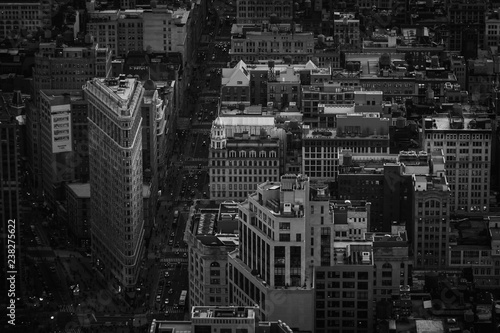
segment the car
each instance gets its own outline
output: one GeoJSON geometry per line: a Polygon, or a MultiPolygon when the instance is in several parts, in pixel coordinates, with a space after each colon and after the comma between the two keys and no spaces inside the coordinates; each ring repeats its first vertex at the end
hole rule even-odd
{"type": "Polygon", "coordinates": [[[54,266],[50,266],[50,268],[51,272],[55,273],[56,271],[56,267],[54,266]]]}
{"type": "Polygon", "coordinates": [[[167,287],[170,287],[171,285],[171,281],[167,281],[166,284],[167,287]]]}
{"type": "Polygon", "coordinates": [[[173,243],[173,241],[171,238],[168,242],[168,244],[170,247],[173,243]]]}
{"type": "Polygon", "coordinates": [[[173,294],[173,292],[174,292],[172,288],[168,290],[168,294],[173,294]]]}
{"type": "Polygon", "coordinates": [[[167,297],[164,302],[165,304],[169,304],[169,300],[167,297]]]}
{"type": "Polygon", "coordinates": [[[175,210],[174,213],[174,218],[180,217],[179,216],[179,210],[175,210]]]}
{"type": "Polygon", "coordinates": [[[168,271],[165,271],[164,273],[164,277],[168,278],[170,276],[168,271]]]}
{"type": "Polygon", "coordinates": [[[164,313],[166,317],[168,317],[170,313],[169,312],[168,310],[165,310],[165,313],[164,313]]]}
{"type": "Polygon", "coordinates": [[[156,302],[160,302],[161,300],[161,295],[157,295],[156,298],[156,302]]]}
{"type": "Polygon", "coordinates": [[[173,232],[169,235],[172,237],[175,237],[175,232],[173,232]]]}
{"type": "Polygon", "coordinates": [[[187,253],[185,251],[183,254],[184,259],[185,258],[187,257],[187,253]]]}

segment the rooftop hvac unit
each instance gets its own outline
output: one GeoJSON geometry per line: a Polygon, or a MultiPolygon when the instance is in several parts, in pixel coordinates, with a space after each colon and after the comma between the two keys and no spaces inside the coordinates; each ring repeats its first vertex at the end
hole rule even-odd
{"type": "Polygon", "coordinates": [[[370,263],[370,252],[362,252],[362,263],[366,263],[366,264],[370,263]]]}
{"type": "Polygon", "coordinates": [[[291,213],[291,207],[292,207],[291,203],[284,203],[284,213],[291,213]]]}

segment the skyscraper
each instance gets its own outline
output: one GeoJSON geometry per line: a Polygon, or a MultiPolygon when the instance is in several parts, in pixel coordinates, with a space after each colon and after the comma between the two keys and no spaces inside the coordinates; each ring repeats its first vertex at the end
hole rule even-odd
{"type": "Polygon", "coordinates": [[[91,196],[91,244],[93,264],[103,273],[105,278],[111,279],[112,286],[119,291],[123,287],[127,290],[134,286],[137,281],[140,259],[143,253],[144,226],[143,211],[142,130],[141,104],[145,90],[139,81],[121,75],[118,79],[94,79],[87,82],[83,88],[89,103],[89,165],[91,196]]]}

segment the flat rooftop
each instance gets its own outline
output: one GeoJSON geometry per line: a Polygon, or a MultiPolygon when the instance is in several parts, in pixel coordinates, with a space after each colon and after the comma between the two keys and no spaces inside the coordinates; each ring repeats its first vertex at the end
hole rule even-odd
{"type": "Polygon", "coordinates": [[[110,93],[125,101],[129,99],[133,94],[135,86],[136,80],[135,78],[128,78],[123,76],[118,78],[104,79],[94,79],[99,81],[104,88],[106,90],[110,93]]]}
{"type": "Polygon", "coordinates": [[[90,184],[88,183],[69,183],[67,184],[70,190],[79,198],[90,198],[90,184]]]}
{"type": "Polygon", "coordinates": [[[193,306],[191,314],[192,319],[199,318],[219,318],[217,319],[230,318],[255,319],[255,308],[249,307],[215,307],[193,306]]]}

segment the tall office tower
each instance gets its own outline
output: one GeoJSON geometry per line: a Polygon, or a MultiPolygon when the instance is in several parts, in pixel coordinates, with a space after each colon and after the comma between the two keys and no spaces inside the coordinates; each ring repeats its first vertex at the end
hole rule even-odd
{"type": "Polygon", "coordinates": [[[41,173],[42,189],[46,201],[54,207],[57,200],[61,200],[64,195],[64,183],[73,181],[88,182],[89,175],[88,154],[88,141],[87,110],[88,106],[81,90],[43,90],[39,92],[40,128],[40,142],[38,146],[41,154],[41,173]]]}
{"type": "Polygon", "coordinates": [[[450,187],[447,180],[445,166],[445,162],[442,150],[436,149],[429,154],[428,166],[423,165],[413,168],[410,165],[405,167],[405,174],[412,174],[413,190],[413,222],[409,229],[412,240],[412,254],[415,259],[414,267],[427,268],[443,268],[448,265],[450,229],[450,187]]]}
{"type": "Polygon", "coordinates": [[[451,214],[481,214],[489,211],[490,176],[492,149],[492,123],[489,118],[463,113],[460,105],[447,106],[451,110],[447,113],[423,119],[423,146],[429,153],[437,149],[442,149],[445,155],[446,173],[451,192],[450,209],[451,214]]]}
{"type": "Polygon", "coordinates": [[[283,175],[280,182],[266,182],[259,185],[256,191],[249,195],[247,200],[239,205],[239,249],[229,253],[229,294],[230,302],[239,305],[256,304],[260,306],[260,319],[265,320],[274,320],[280,318],[292,327],[298,327],[303,330],[313,331],[313,266],[311,266],[309,252],[311,247],[308,239],[310,234],[305,214],[309,193],[309,179],[301,175],[283,175]],[[300,304],[301,312],[289,304],[300,304]]]}
{"type": "Polygon", "coordinates": [[[144,95],[143,85],[135,79],[128,79],[123,75],[114,79],[94,79],[86,83],[83,89],[89,104],[89,155],[91,199],[91,244],[93,264],[98,268],[117,290],[130,289],[136,284],[139,271],[139,265],[144,249],[142,148],[142,128],[141,105],[144,95]]]}
{"type": "Polygon", "coordinates": [[[251,107],[243,112],[234,110],[221,110],[219,117],[212,123],[209,157],[210,198],[216,200],[243,200],[256,189],[257,185],[268,180],[274,181],[278,180],[283,163],[282,157],[285,134],[285,130],[275,127],[275,116],[253,111],[251,107]]]}
{"type": "Polygon", "coordinates": [[[38,51],[35,55],[35,65],[33,75],[33,93],[37,107],[38,103],[37,98],[40,90],[45,89],[80,89],[85,82],[95,77],[109,77],[111,70],[111,51],[106,47],[101,47],[97,44],[91,44],[80,46],[70,47],[53,42],[49,43],[41,43],[38,51]]]}
{"type": "Polygon", "coordinates": [[[307,227],[308,234],[305,239],[310,257],[306,262],[314,268],[315,304],[314,320],[315,324],[314,332],[369,332],[373,322],[373,310],[370,305],[373,301],[374,272],[372,241],[365,241],[365,235],[369,225],[370,209],[370,202],[355,200],[332,200],[325,183],[318,181],[310,184],[310,193],[309,200],[305,203],[307,227]]]}
{"type": "Polygon", "coordinates": [[[199,209],[188,221],[184,236],[185,241],[188,245],[189,255],[189,306],[221,306],[229,304],[229,298],[227,277],[228,261],[228,253],[236,249],[238,245],[238,235],[234,233],[238,226],[237,214],[238,216],[237,202],[222,202],[219,209],[199,209]]]}

